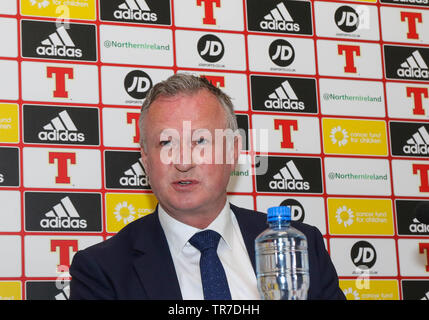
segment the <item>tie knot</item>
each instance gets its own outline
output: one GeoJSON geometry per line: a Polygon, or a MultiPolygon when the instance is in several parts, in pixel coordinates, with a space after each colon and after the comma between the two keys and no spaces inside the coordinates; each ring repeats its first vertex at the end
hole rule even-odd
{"type": "Polygon", "coordinates": [[[204,251],[208,249],[217,249],[218,244],[220,239],[220,234],[215,231],[211,230],[204,230],[206,231],[202,231],[195,234],[190,238],[189,243],[200,251],[204,251]]]}

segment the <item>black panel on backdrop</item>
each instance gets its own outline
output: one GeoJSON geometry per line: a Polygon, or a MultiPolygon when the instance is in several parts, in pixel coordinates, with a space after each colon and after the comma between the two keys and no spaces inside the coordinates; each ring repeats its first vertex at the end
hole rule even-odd
{"type": "Polygon", "coordinates": [[[93,145],[95,146],[99,145],[99,117],[97,108],[55,106],[23,105],[24,131],[24,142],[28,143],[49,144],[93,145]]]}
{"type": "Polygon", "coordinates": [[[22,53],[23,57],[36,58],[70,60],[89,61],[97,61],[96,36],[96,29],[95,25],[87,24],[78,24],[74,23],[60,24],[54,22],[27,20],[21,20],[22,32],[22,53]]]}

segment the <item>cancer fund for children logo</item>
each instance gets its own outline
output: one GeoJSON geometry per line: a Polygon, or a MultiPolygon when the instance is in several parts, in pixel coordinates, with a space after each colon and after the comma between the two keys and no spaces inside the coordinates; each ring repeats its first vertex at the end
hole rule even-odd
{"type": "Polygon", "coordinates": [[[387,134],[385,121],[369,120],[341,119],[335,118],[324,118],[322,121],[323,127],[324,149],[325,153],[330,154],[361,155],[387,156],[387,134]]]}
{"type": "Polygon", "coordinates": [[[129,223],[154,211],[157,205],[157,198],[152,194],[132,194],[110,193],[106,195],[107,225],[107,232],[116,233],[129,223]]]}

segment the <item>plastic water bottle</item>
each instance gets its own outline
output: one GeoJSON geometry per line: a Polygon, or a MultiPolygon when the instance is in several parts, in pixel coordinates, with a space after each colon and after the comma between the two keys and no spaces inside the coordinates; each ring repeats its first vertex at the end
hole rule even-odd
{"type": "Polygon", "coordinates": [[[256,268],[258,288],[262,299],[267,300],[306,300],[309,286],[309,269],[307,245],[307,240],[305,235],[297,229],[290,226],[291,214],[290,207],[269,207],[267,217],[269,227],[255,239],[256,261],[256,268]]]}

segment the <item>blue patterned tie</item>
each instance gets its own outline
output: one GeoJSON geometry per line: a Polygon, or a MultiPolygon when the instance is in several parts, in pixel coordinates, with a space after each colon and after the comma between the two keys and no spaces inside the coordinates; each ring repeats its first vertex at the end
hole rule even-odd
{"type": "Polygon", "coordinates": [[[203,291],[205,300],[231,300],[231,297],[225,272],[217,253],[217,249],[221,235],[211,229],[196,233],[189,241],[189,243],[201,252],[200,263],[200,268],[203,291]]]}

